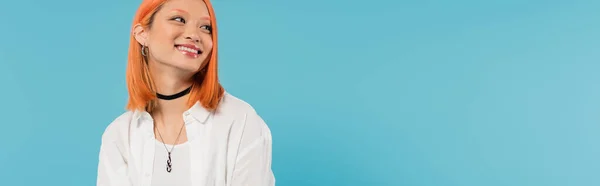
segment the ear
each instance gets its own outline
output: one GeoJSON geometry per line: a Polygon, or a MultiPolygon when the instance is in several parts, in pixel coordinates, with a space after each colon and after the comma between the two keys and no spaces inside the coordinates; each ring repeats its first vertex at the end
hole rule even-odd
{"type": "Polygon", "coordinates": [[[139,23],[135,25],[134,25],[132,29],[132,30],[134,37],[140,45],[142,45],[147,46],[148,34],[144,27],[139,24],[139,23]]]}

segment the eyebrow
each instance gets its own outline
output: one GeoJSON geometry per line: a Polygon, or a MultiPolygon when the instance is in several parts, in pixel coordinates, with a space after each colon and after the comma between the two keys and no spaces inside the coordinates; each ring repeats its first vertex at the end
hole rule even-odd
{"type": "Polygon", "coordinates": [[[172,9],[175,11],[188,14],[188,12],[184,10],[178,9],[172,9]]]}

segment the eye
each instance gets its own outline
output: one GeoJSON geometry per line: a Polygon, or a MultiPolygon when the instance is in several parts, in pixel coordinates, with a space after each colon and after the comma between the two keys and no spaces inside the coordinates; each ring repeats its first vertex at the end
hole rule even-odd
{"type": "Polygon", "coordinates": [[[185,19],[182,19],[184,18],[177,16],[179,17],[175,17],[170,20],[172,20],[180,22],[185,23],[185,19]]]}
{"type": "Polygon", "coordinates": [[[212,27],[209,25],[204,25],[200,27],[210,32],[212,31],[212,27]]]}

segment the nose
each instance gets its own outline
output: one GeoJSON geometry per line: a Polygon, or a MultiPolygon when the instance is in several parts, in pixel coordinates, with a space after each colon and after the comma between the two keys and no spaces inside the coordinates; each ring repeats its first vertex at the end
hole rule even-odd
{"type": "Polygon", "coordinates": [[[200,42],[200,36],[198,34],[199,31],[197,29],[199,28],[196,28],[192,25],[194,24],[189,24],[185,30],[185,39],[188,40],[192,41],[192,42],[196,43],[200,42]]]}
{"type": "Polygon", "coordinates": [[[189,40],[195,43],[201,42],[200,41],[200,37],[196,34],[189,34],[184,38],[187,40],[189,40]]]}

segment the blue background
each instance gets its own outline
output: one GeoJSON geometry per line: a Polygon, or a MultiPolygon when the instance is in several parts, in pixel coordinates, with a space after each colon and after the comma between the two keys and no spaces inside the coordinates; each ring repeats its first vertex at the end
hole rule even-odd
{"type": "MultiPolygon", "coordinates": [[[[222,82],[229,92],[253,105],[267,122],[273,133],[273,168],[279,186],[323,185],[332,186],[376,185],[447,186],[600,186],[600,10],[600,1],[572,0],[500,0],[488,1],[462,0],[447,1],[355,0],[312,0],[290,1],[260,0],[214,0],[220,32],[220,70],[222,82]]],[[[0,185],[94,185],[101,134],[106,126],[125,109],[127,95],[124,78],[130,23],[140,1],[105,0],[101,1],[81,1],[3,0],[0,4],[0,96],[3,101],[0,110],[0,185]]]]}

